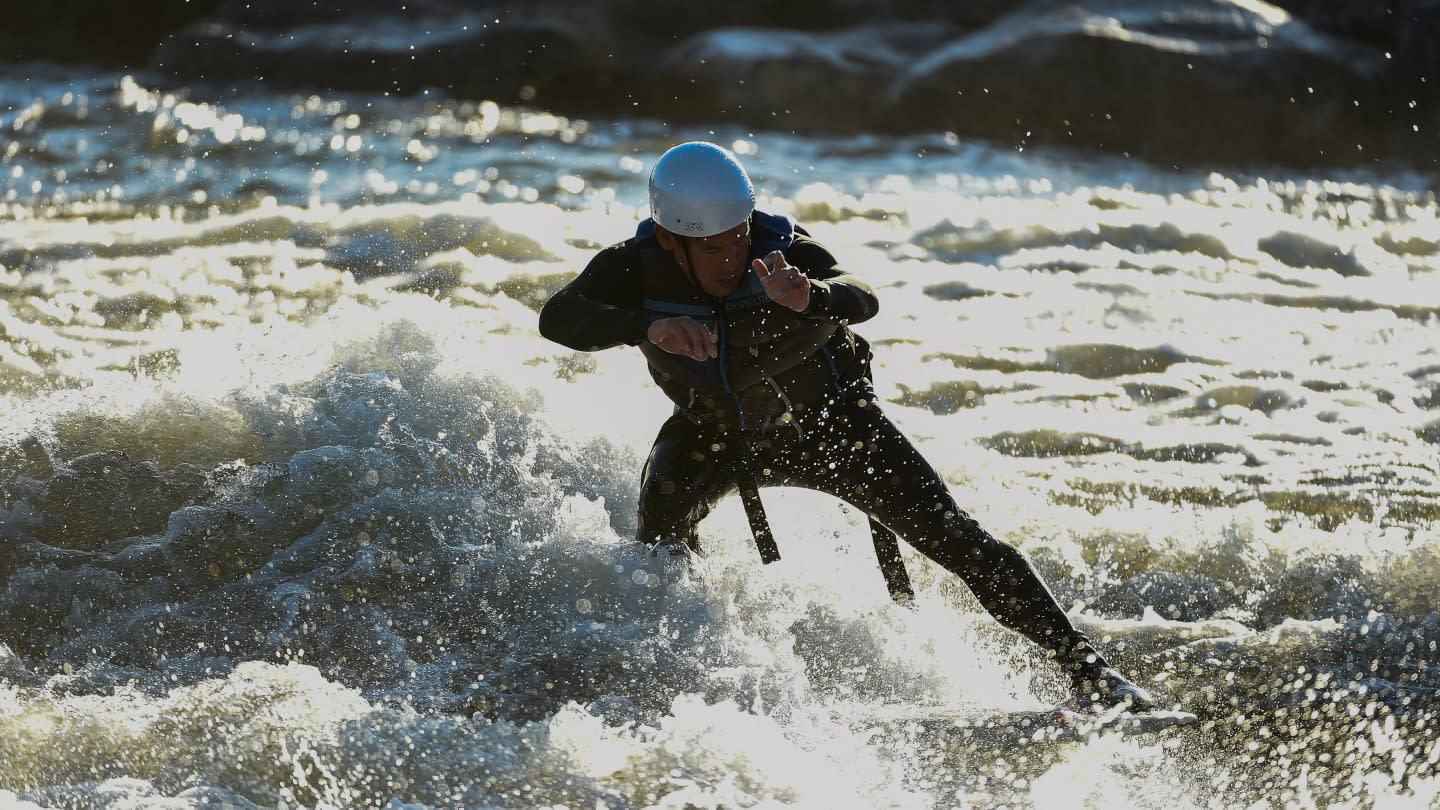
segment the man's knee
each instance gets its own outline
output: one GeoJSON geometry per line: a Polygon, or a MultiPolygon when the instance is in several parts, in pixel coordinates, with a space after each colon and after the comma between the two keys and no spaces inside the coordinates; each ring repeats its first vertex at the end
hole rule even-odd
{"type": "Polygon", "coordinates": [[[638,523],[637,540],[645,545],[683,543],[698,553],[699,545],[696,531],[699,521],[696,505],[674,481],[663,475],[657,475],[646,481],[640,495],[638,510],[638,523]]]}
{"type": "Polygon", "coordinates": [[[926,556],[953,571],[962,569],[978,573],[993,567],[1017,552],[1014,548],[990,533],[968,514],[958,508],[953,501],[946,498],[923,506],[913,505],[893,515],[882,515],[882,520],[926,556]]]}

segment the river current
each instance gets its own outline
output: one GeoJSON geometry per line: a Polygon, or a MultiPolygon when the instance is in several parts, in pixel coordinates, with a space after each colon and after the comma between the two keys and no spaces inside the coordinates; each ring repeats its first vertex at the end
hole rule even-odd
{"type": "Polygon", "coordinates": [[[429,95],[164,92],[147,76],[27,66],[0,81],[0,805],[25,808],[1235,808],[1440,807],[1440,535],[1440,217],[1436,176],[1395,169],[1303,171],[1260,166],[1178,170],[1127,159],[933,136],[820,137],[631,120],[581,120],[429,95]],[[906,548],[918,595],[913,609],[889,602],[862,515],[812,492],[765,490],[783,560],[761,566],[737,501],[727,501],[703,526],[708,554],[693,571],[662,565],[631,543],[640,466],[668,406],[633,349],[576,354],[537,335],[537,308],[599,248],[627,237],[645,214],[645,179],[656,157],[675,142],[705,138],[733,148],[752,172],[765,210],[789,212],[880,294],[880,316],[856,329],[873,343],[881,403],[949,481],[960,505],[1032,558],[1069,612],[1129,673],[1202,721],[1191,728],[1069,745],[961,745],[876,717],[1052,705],[1061,682],[1034,650],[999,628],[956,580],[906,548]]]}

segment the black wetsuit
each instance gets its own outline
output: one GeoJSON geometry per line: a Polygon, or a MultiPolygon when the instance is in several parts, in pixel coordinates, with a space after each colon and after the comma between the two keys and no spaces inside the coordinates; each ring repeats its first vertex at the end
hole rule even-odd
{"type": "MultiPolygon", "coordinates": [[[[821,491],[847,501],[899,535],[926,556],[961,578],[996,620],[1052,652],[1062,667],[1076,677],[1106,665],[1083,634],[1075,628],[1026,558],[1017,550],[993,537],[957,505],[944,481],[876,404],[870,382],[868,345],[847,326],[873,317],[879,306],[871,287],[838,269],[832,255],[801,230],[785,250],[787,260],[812,279],[811,307],[803,315],[838,327],[820,352],[826,362],[812,362],[728,396],[690,390],[652,363],[652,374],[678,407],[661,428],[644,469],[639,508],[639,541],[650,545],[683,542],[698,551],[697,525],[723,497],[735,492],[738,475],[753,474],[761,486],[795,486],[821,491]]],[[[648,310],[642,252],[647,247],[643,226],[638,237],[602,250],[578,277],[554,295],[541,311],[540,330],[545,337],[580,351],[644,343],[649,325],[661,315],[648,310]]],[[[646,356],[665,362],[652,349],[646,356]]]]}

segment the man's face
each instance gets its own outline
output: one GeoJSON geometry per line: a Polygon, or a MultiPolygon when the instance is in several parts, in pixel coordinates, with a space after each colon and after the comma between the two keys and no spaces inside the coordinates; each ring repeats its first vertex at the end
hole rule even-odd
{"type": "Polygon", "coordinates": [[[692,237],[682,241],[667,232],[659,231],[670,238],[661,238],[662,247],[671,250],[679,263],[691,273],[706,294],[722,297],[735,291],[748,268],[748,256],[750,248],[750,224],[748,220],[725,232],[706,237],[692,237]]]}

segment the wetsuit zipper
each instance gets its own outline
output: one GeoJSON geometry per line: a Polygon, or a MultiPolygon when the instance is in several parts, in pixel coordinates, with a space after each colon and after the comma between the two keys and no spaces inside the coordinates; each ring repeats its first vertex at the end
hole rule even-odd
{"type": "Polygon", "coordinates": [[[739,393],[732,388],[729,382],[727,368],[728,338],[724,307],[724,299],[716,296],[712,301],[712,307],[716,317],[718,336],[718,359],[720,376],[723,389],[730,393],[736,404],[736,410],[739,416],[740,428],[745,433],[749,433],[749,425],[739,393]]]}

